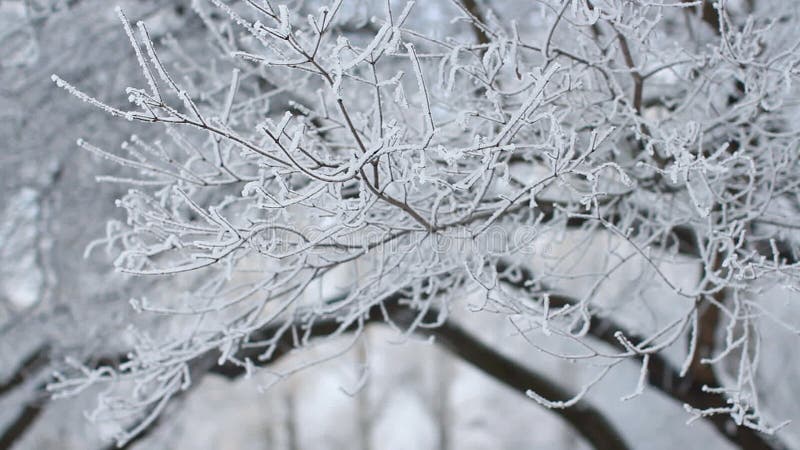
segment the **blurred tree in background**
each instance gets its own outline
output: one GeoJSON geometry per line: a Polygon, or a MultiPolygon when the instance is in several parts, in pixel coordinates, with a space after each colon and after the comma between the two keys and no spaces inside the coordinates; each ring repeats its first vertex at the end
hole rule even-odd
{"type": "MultiPolygon", "coordinates": [[[[295,399],[324,377],[328,361],[352,360],[356,381],[341,390],[359,400],[345,443],[324,445],[392,448],[371,412],[403,389],[396,377],[370,375],[393,363],[419,369],[431,358],[429,417],[409,406],[396,423],[416,424],[420,438],[437,435],[432,448],[455,448],[466,427],[455,424],[454,387],[463,366],[447,365],[430,349],[388,361],[380,341],[431,342],[546,409],[592,449],[655,448],[715,431],[719,447],[797,448],[798,431],[784,420],[796,418],[797,365],[791,353],[798,331],[798,231],[800,212],[796,107],[800,37],[795,3],[778,1],[543,0],[536,2],[277,2],[264,1],[128,2],[118,9],[90,1],[4,3],[2,87],[4,152],[0,268],[4,422],[0,449],[28,439],[47,410],[46,394],[96,403],[89,416],[122,446],[146,445],[206,375],[254,379],[259,389],[285,393],[279,447],[302,448],[303,407],[331,402],[327,394],[295,399]],[[637,432],[671,410],[706,425],[705,431],[637,432]],[[669,407],[648,396],[655,391],[669,399],[669,407]],[[630,410],[620,415],[620,396],[630,410]]],[[[526,428],[502,432],[495,424],[492,448],[509,444],[526,428]]],[[[491,405],[485,416],[500,414],[502,407],[491,405]]]]}

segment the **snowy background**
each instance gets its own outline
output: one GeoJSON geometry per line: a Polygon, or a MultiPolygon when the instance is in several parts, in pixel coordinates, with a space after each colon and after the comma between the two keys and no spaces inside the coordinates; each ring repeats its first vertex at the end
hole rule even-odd
{"type": "MultiPolygon", "coordinates": [[[[130,297],[153,288],[149,283],[115,274],[102,250],[84,258],[85,246],[105,232],[105,218],[123,218],[113,201],[123,195],[123,187],[94,181],[97,173],[114,173],[114,166],[76,148],[78,136],[112,148],[132,132],[147,136],[151,129],[114,120],[56,89],[49,77],[54,72],[113,104],[125,102],[124,87],[142,83],[136,63],[110,2],[103,0],[1,0],[0,5],[0,259],[0,380],[9,375],[26,355],[45,344],[65,349],[125,348],[127,341],[117,332],[139,318],[128,314],[130,297]]],[[[589,449],[559,417],[429,343],[376,326],[343,357],[315,367],[265,390],[270,378],[264,374],[233,382],[210,374],[190,394],[173,402],[151,435],[131,446],[136,449],[286,450],[358,449],[387,450],[418,449],[589,449]]],[[[651,389],[631,401],[619,401],[635,387],[640,367],[630,361],[600,383],[587,397],[618,427],[633,448],[651,450],[680,448],[727,449],[734,448],[702,420],[687,426],[683,406],[651,389]]],[[[91,391],[76,398],[55,401],[13,449],[96,449],[108,444],[103,423],[89,423],[84,416],[97,399],[91,391]]],[[[515,335],[515,330],[499,316],[469,314],[472,298],[454,306],[453,316],[487,342],[502,343],[503,352],[577,390],[588,374],[576,371],[571,363],[543,357],[515,335]]],[[[800,361],[795,345],[776,345],[764,352],[765,390],[774,416],[797,421],[780,434],[800,449],[800,361]]],[[[155,35],[170,32],[180,39],[199,34],[202,26],[185,3],[178,1],[120,0],[129,17],[145,20],[155,35]]],[[[10,423],[44,378],[40,374],[25,382],[23,388],[0,398],[0,425],[10,423]]],[[[800,319],[787,297],[769,300],[790,319],[800,319]]],[[[308,355],[291,355],[278,363],[289,367],[308,355]]],[[[450,6],[430,6],[429,15],[434,19],[450,6]]],[[[611,285],[621,293],[627,288],[623,279],[611,285]]],[[[692,271],[675,267],[676,272],[692,278],[692,271]]],[[[346,345],[335,340],[325,346],[346,345]]],[[[680,365],[681,353],[673,358],[680,365]]]]}

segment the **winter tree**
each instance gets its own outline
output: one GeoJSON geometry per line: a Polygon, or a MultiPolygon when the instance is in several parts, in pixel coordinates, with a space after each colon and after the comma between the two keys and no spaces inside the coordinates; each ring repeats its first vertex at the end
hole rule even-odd
{"type": "Polygon", "coordinates": [[[135,325],[121,331],[128,349],[85,343],[56,353],[34,354],[4,386],[11,386],[33,364],[46,364],[55,371],[45,388],[58,398],[102,387],[92,418],[115,423],[117,444],[124,447],[168,419],[163,413],[175,398],[188,395],[202,376],[258,377],[264,388],[351,351],[369,327],[388,327],[401,340],[428,339],[560,416],[595,449],[633,449],[603,412],[614,405],[592,403],[585,397],[628,365],[640,371],[620,401],[635,401],[646,390],[658,390],[684,408],[687,421],[706,421],[734,446],[749,449],[793,447],[798,434],[784,428],[799,412],[791,400],[775,393],[797,389],[794,379],[771,375],[800,332],[798,300],[800,203],[797,91],[800,57],[797,4],[774,0],[585,0],[396,2],[197,0],[190,7],[203,32],[185,37],[152,31],[163,23],[133,20],[119,7],[117,33],[128,38],[128,59],[136,63],[141,84],[125,89],[129,105],[94,94],[98,87],[53,71],[55,85],[106,114],[105,127],[125,120],[145,125],[117,146],[79,138],[78,147],[120,168],[98,177],[99,189],[124,189],[117,203],[126,218],[107,222],[105,235],[88,246],[86,255],[110,254],[119,278],[149,286],[126,300],[135,325]],[[472,315],[497,316],[514,329],[505,339],[525,342],[532,357],[569,361],[584,383],[576,391],[479,338],[453,312],[465,309],[472,315]],[[289,353],[311,355],[277,371],[274,362],[289,353]],[[366,20],[352,20],[360,7],[366,20]]]}

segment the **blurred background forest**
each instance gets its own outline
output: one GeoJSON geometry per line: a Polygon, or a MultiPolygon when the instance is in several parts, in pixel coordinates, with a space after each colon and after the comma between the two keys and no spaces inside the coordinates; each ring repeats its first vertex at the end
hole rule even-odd
{"type": "MultiPolygon", "coordinates": [[[[75,147],[78,136],[112,149],[134,132],[146,138],[153,129],[113,119],[55,88],[49,76],[55,73],[111,104],[124,104],[126,86],[141,85],[141,73],[111,3],[105,0],[0,0],[0,277],[0,380],[5,380],[28,358],[42,349],[74,357],[91,355],[94,348],[123,350],[129,344],[120,330],[140,320],[159,320],[130,314],[128,298],[156,289],[169,289],[169,285],[115,274],[103,250],[84,257],[85,246],[105,233],[106,218],[124,218],[113,202],[124,194],[124,187],[95,181],[96,174],[113,174],[120,169],[75,147]]],[[[149,435],[129,446],[136,449],[278,450],[367,449],[568,449],[589,448],[560,417],[425,341],[411,336],[406,342],[390,331],[374,327],[346,356],[308,370],[260,393],[261,378],[231,381],[210,373],[191,394],[174,401],[149,435]]],[[[650,388],[631,402],[618,401],[636,385],[640,367],[631,362],[600,383],[589,395],[635,449],[703,448],[709,450],[734,448],[703,420],[685,426],[688,417],[681,404],[650,388]]],[[[108,447],[103,423],[91,423],[84,416],[97,399],[90,390],[76,398],[59,400],[33,415],[33,424],[13,440],[13,449],[91,449],[108,447]]],[[[542,357],[523,342],[508,343],[515,330],[498,316],[469,314],[468,297],[452,314],[488,343],[500,343],[504,353],[576,389],[586,380],[571,363],[542,357]]],[[[156,39],[168,35],[184,43],[187,65],[204,47],[191,45],[192,38],[203,36],[204,26],[186,1],[118,0],[132,22],[144,19],[156,39]]],[[[766,351],[765,390],[774,417],[800,420],[800,358],[795,345],[773,345],[766,351]]],[[[39,388],[49,375],[32,363],[30,375],[0,396],[0,428],[7,431],[27,407],[40,401],[39,388]]],[[[370,1],[348,1],[345,13],[355,25],[366,21],[379,8],[370,1]]],[[[449,2],[426,2],[422,7],[432,22],[454,13],[449,2]]],[[[780,433],[785,440],[800,449],[800,424],[794,422],[780,433]]]]}

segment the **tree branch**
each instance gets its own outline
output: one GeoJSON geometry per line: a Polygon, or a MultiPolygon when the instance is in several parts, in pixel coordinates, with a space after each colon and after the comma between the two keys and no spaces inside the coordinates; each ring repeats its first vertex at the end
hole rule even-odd
{"type": "Polygon", "coordinates": [[[20,365],[20,366],[7,380],[0,384],[0,396],[3,396],[20,385],[31,376],[41,371],[49,362],[49,346],[42,345],[30,354],[20,365]]]}
{"type": "MultiPolygon", "coordinates": [[[[555,382],[499,353],[463,328],[451,321],[446,321],[441,325],[431,328],[418,326],[413,330],[417,335],[434,337],[436,342],[453,354],[498,381],[524,395],[526,391],[532,390],[549,399],[567,399],[573,396],[555,382]]],[[[580,401],[575,407],[552,411],[568,423],[597,450],[624,450],[629,448],[620,434],[601,412],[585,401],[580,401]]],[[[417,317],[418,312],[400,304],[402,297],[398,295],[384,302],[384,307],[393,323],[404,328],[411,327],[417,317]]],[[[315,322],[309,336],[322,339],[340,330],[341,322],[334,317],[315,322]]],[[[224,365],[213,365],[208,372],[233,379],[245,374],[245,368],[228,362],[224,365]]],[[[291,333],[285,333],[278,342],[269,364],[296,349],[291,333]]],[[[383,323],[385,319],[379,307],[375,306],[366,314],[365,323],[383,323]]],[[[262,349],[246,348],[238,352],[235,358],[256,360],[262,349]]],[[[252,336],[252,340],[272,337],[277,327],[270,327],[252,336]]],[[[423,317],[423,322],[435,323],[440,312],[431,308],[423,317]]],[[[217,354],[209,354],[205,357],[216,362],[217,354]]],[[[354,332],[359,328],[354,324],[345,331],[354,332]]]]}
{"type": "MultiPolygon", "coordinates": [[[[44,409],[43,404],[44,398],[37,398],[28,402],[16,418],[9,423],[0,435],[0,450],[9,449],[17,440],[21,438],[34,423],[44,409]]],[[[21,363],[19,368],[4,382],[0,386],[0,396],[5,395],[24,384],[32,376],[42,371],[49,363],[49,346],[43,345],[33,352],[21,363]]],[[[42,385],[36,389],[37,393],[44,393],[44,386],[42,385]]]]}
{"type": "MultiPolygon", "coordinates": [[[[657,353],[650,354],[647,375],[647,381],[649,385],[682,404],[687,404],[698,409],[704,409],[726,406],[726,399],[723,395],[705,392],[702,388],[706,381],[693,377],[682,378],[678,370],[665,358],[657,353]]],[[[775,436],[770,436],[744,426],[738,426],[729,415],[717,414],[701,417],[713,425],[719,433],[730,442],[745,450],[788,450],[788,446],[775,436]]],[[[592,315],[588,333],[595,338],[613,347],[620,345],[615,333],[622,330],[631,342],[640,342],[646,339],[631,332],[611,319],[592,315]]],[[[509,286],[531,293],[526,282],[535,278],[527,268],[515,266],[523,275],[517,280],[503,279],[499,280],[509,286]]],[[[554,309],[578,303],[576,299],[560,294],[550,294],[550,307],[554,309]]],[[[498,273],[507,272],[512,266],[507,261],[501,261],[496,265],[498,273]]]]}
{"type": "Polygon", "coordinates": [[[19,440],[36,421],[44,410],[43,400],[39,399],[26,404],[20,413],[6,428],[0,436],[0,450],[8,450],[19,440]]]}

